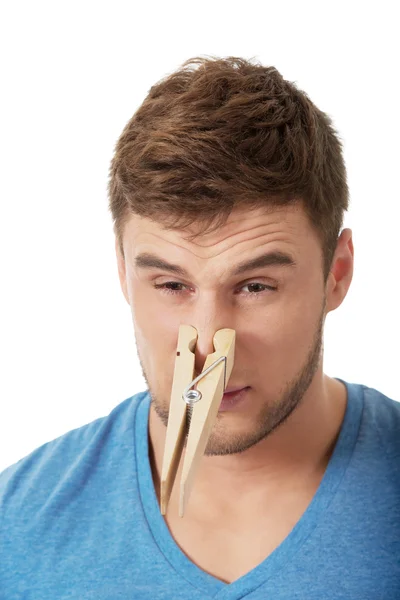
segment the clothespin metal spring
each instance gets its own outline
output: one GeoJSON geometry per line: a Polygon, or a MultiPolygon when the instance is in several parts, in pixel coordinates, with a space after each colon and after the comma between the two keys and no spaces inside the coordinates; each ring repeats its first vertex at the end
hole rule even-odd
{"type": "Polygon", "coordinates": [[[204,371],[191,382],[185,389],[182,395],[183,400],[189,405],[194,404],[202,398],[202,393],[198,390],[191,390],[192,387],[205,376],[222,361],[226,362],[225,363],[224,368],[224,390],[226,386],[226,366],[227,356],[221,356],[204,371]]]}

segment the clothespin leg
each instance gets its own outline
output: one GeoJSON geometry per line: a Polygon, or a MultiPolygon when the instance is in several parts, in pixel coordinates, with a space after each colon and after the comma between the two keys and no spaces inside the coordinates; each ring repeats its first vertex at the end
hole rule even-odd
{"type": "Polygon", "coordinates": [[[165,515],[178,468],[186,437],[186,419],[187,405],[182,397],[183,390],[188,386],[193,379],[195,364],[195,356],[193,352],[197,341],[197,330],[189,325],[181,325],[179,331],[171,397],[162,470],[160,492],[160,505],[161,513],[165,515]]]}

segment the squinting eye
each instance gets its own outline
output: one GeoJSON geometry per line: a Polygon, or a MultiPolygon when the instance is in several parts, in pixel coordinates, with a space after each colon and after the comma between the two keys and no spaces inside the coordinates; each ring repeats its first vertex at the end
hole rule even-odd
{"type": "Polygon", "coordinates": [[[183,283],[175,282],[171,281],[164,284],[154,284],[154,288],[159,289],[166,293],[171,294],[178,294],[183,290],[179,289],[176,289],[176,287],[180,288],[181,286],[185,287],[183,283]],[[167,286],[171,286],[172,287],[167,287],[167,286]]]}
{"type": "Polygon", "coordinates": [[[259,295],[264,292],[268,290],[269,291],[274,291],[278,288],[271,286],[270,286],[257,282],[252,282],[243,286],[241,289],[248,288],[256,288],[251,291],[250,290],[248,295],[259,295]]]}

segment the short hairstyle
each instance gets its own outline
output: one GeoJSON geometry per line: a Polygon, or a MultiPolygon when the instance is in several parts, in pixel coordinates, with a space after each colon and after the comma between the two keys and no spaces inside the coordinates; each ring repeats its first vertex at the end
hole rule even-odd
{"type": "Polygon", "coordinates": [[[199,57],[188,60],[176,71],[154,85],[141,105],[126,125],[116,145],[109,176],[109,205],[114,225],[114,231],[123,255],[122,237],[125,225],[132,213],[162,223],[166,228],[182,229],[195,223],[199,226],[197,234],[215,230],[225,222],[234,207],[278,207],[301,201],[312,224],[319,235],[322,247],[324,276],[328,276],[348,201],[348,189],[341,142],[329,116],[317,108],[305,93],[292,82],[286,81],[276,68],[240,58],[199,57]]]}

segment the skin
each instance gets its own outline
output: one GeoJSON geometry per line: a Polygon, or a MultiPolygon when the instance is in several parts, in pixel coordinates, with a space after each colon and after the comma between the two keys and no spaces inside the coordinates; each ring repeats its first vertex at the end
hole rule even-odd
{"type": "Polygon", "coordinates": [[[245,573],[268,555],[290,531],[311,500],[322,478],[342,424],[346,406],[346,393],[344,384],[323,374],[323,325],[327,313],[339,307],[348,292],[353,272],[353,246],[351,229],[342,230],[328,278],[324,283],[321,243],[300,202],[284,208],[244,210],[235,208],[226,223],[216,231],[204,234],[193,240],[186,239],[197,229],[169,231],[159,223],[133,215],[125,227],[123,241],[124,257],[116,244],[118,268],[122,291],[131,308],[139,359],[152,397],[149,425],[149,434],[153,479],[158,492],[179,324],[191,324],[199,331],[195,357],[196,373],[200,372],[208,354],[213,352],[212,338],[216,330],[227,327],[236,330],[235,360],[228,386],[250,386],[246,400],[233,411],[220,412],[196,479],[184,521],[177,519],[178,494],[175,486],[170,501],[166,521],[174,538],[191,559],[204,569],[228,583],[245,573]],[[284,253],[292,257],[295,265],[271,265],[234,276],[230,272],[242,262],[271,251],[284,253]],[[161,269],[136,267],[135,258],[141,253],[151,253],[187,270],[185,278],[161,269]],[[220,524],[221,538],[214,532],[215,556],[210,550],[211,542],[204,543],[204,530],[214,531],[216,521],[220,524]],[[259,540],[261,525],[269,528],[269,543],[259,540]],[[220,544],[231,535],[230,550],[224,546],[224,563],[220,558],[220,544]],[[241,548],[247,545],[246,559],[236,548],[235,539],[241,548]],[[173,294],[153,285],[166,285],[178,292],[173,294]]]}

